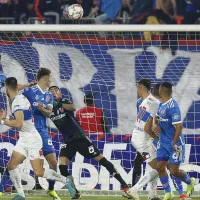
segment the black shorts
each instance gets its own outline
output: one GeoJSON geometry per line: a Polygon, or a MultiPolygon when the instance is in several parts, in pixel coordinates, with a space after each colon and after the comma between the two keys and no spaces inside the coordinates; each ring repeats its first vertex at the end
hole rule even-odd
{"type": "Polygon", "coordinates": [[[83,156],[87,158],[93,158],[100,155],[101,154],[99,150],[93,142],[86,136],[86,137],[81,138],[68,143],[63,143],[61,146],[60,154],[59,157],[66,157],[70,160],[75,156],[76,152],[78,152],[83,156]]]}

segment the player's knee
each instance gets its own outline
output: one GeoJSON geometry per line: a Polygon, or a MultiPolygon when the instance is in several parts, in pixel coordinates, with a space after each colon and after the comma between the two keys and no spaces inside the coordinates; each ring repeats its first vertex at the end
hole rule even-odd
{"type": "Polygon", "coordinates": [[[57,169],[57,162],[58,161],[54,160],[50,162],[49,163],[50,168],[55,169],[57,169]]]}
{"type": "Polygon", "coordinates": [[[8,171],[13,170],[17,168],[17,165],[10,161],[9,161],[7,166],[8,170],[8,171]]]}
{"type": "Polygon", "coordinates": [[[170,168],[169,171],[170,169],[170,174],[174,176],[176,176],[176,175],[178,171],[176,168],[170,168]]]}

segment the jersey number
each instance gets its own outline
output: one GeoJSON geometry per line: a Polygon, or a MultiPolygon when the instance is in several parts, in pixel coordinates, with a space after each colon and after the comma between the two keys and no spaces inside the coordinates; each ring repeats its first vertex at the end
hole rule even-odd
{"type": "Polygon", "coordinates": [[[146,112],[146,107],[142,106],[141,105],[139,112],[138,111],[137,122],[141,123],[140,122],[141,120],[144,116],[146,112]]]}

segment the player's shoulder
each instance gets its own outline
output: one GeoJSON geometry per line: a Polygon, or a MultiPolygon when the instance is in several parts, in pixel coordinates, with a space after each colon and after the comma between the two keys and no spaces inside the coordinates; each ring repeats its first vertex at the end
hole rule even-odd
{"type": "Polygon", "coordinates": [[[143,101],[141,97],[137,99],[137,103],[139,103],[143,101]]]}
{"type": "Polygon", "coordinates": [[[174,99],[172,98],[168,101],[167,105],[168,103],[168,108],[171,109],[175,108],[179,108],[178,102],[174,99]]]}

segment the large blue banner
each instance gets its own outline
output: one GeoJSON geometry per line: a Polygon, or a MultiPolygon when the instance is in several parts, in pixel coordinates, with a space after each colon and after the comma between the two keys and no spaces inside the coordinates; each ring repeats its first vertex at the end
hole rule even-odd
{"type": "MultiPolygon", "coordinates": [[[[16,42],[1,42],[0,47],[2,70],[7,76],[15,76],[23,84],[36,79],[35,74],[40,67],[46,67],[52,70],[53,74],[53,84],[60,86],[65,97],[73,101],[77,108],[84,107],[84,95],[92,92],[95,96],[95,105],[104,109],[108,122],[109,130],[109,134],[100,139],[96,136],[92,136],[91,140],[94,140],[103,153],[116,164],[118,169],[127,181],[131,182],[131,172],[133,164],[134,150],[130,143],[130,137],[126,134],[131,134],[136,116],[136,103],[137,99],[136,88],[136,83],[142,78],[149,78],[153,84],[163,81],[169,81],[173,83],[173,96],[179,103],[181,109],[185,136],[188,143],[187,148],[186,170],[192,170],[188,162],[195,164],[195,170],[200,172],[198,164],[200,160],[200,156],[198,153],[200,144],[198,135],[200,128],[200,66],[199,68],[200,59],[199,52],[200,46],[196,44],[183,42],[179,46],[175,56],[172,56],[170,50],[161,50],[159,46],[160,42],[153,42],[145,45],[128,39],[120,40],[98,40],[92,37],[66,37],[54,34],[55,35],[37,35],[24,38],[16,42]]],[[[79,187],[90,189],[94,188],[109,189],[119,189],[119,185],[114,179],[110,179],[108,174],[104,168],[99,168],[95,162],[85,160],[78,154],[72,168],[72,172],[79,187]],[[87,170],[80,170],[83,168],[87,170]]],[[[16,140],[17,136],[15,131],[11,131],[8,127],[2,126],[0,130],[1,134],[0,148],[1,152],[0,157],[0,163],[6,165],[16,140]]],[[[9,110],[4,89],[1,89],[0,106],[9,110]]],[[[57,134],[52,134],[53,140],[58,153],[61,140],[57,134]]],[[[29,174],[29,170],[24,168],[32,169],[27,161],[22,167],[22,173],[29,174]]],[[[34,187],[34,181],[30,176],[26,176],[30,178],[28,188],[34,187]]],[[[55,132],[55,126],[49,121],[50,132],[55,132]]],[[[41,180],[43,186],[45,181],[41,180]]]]}

